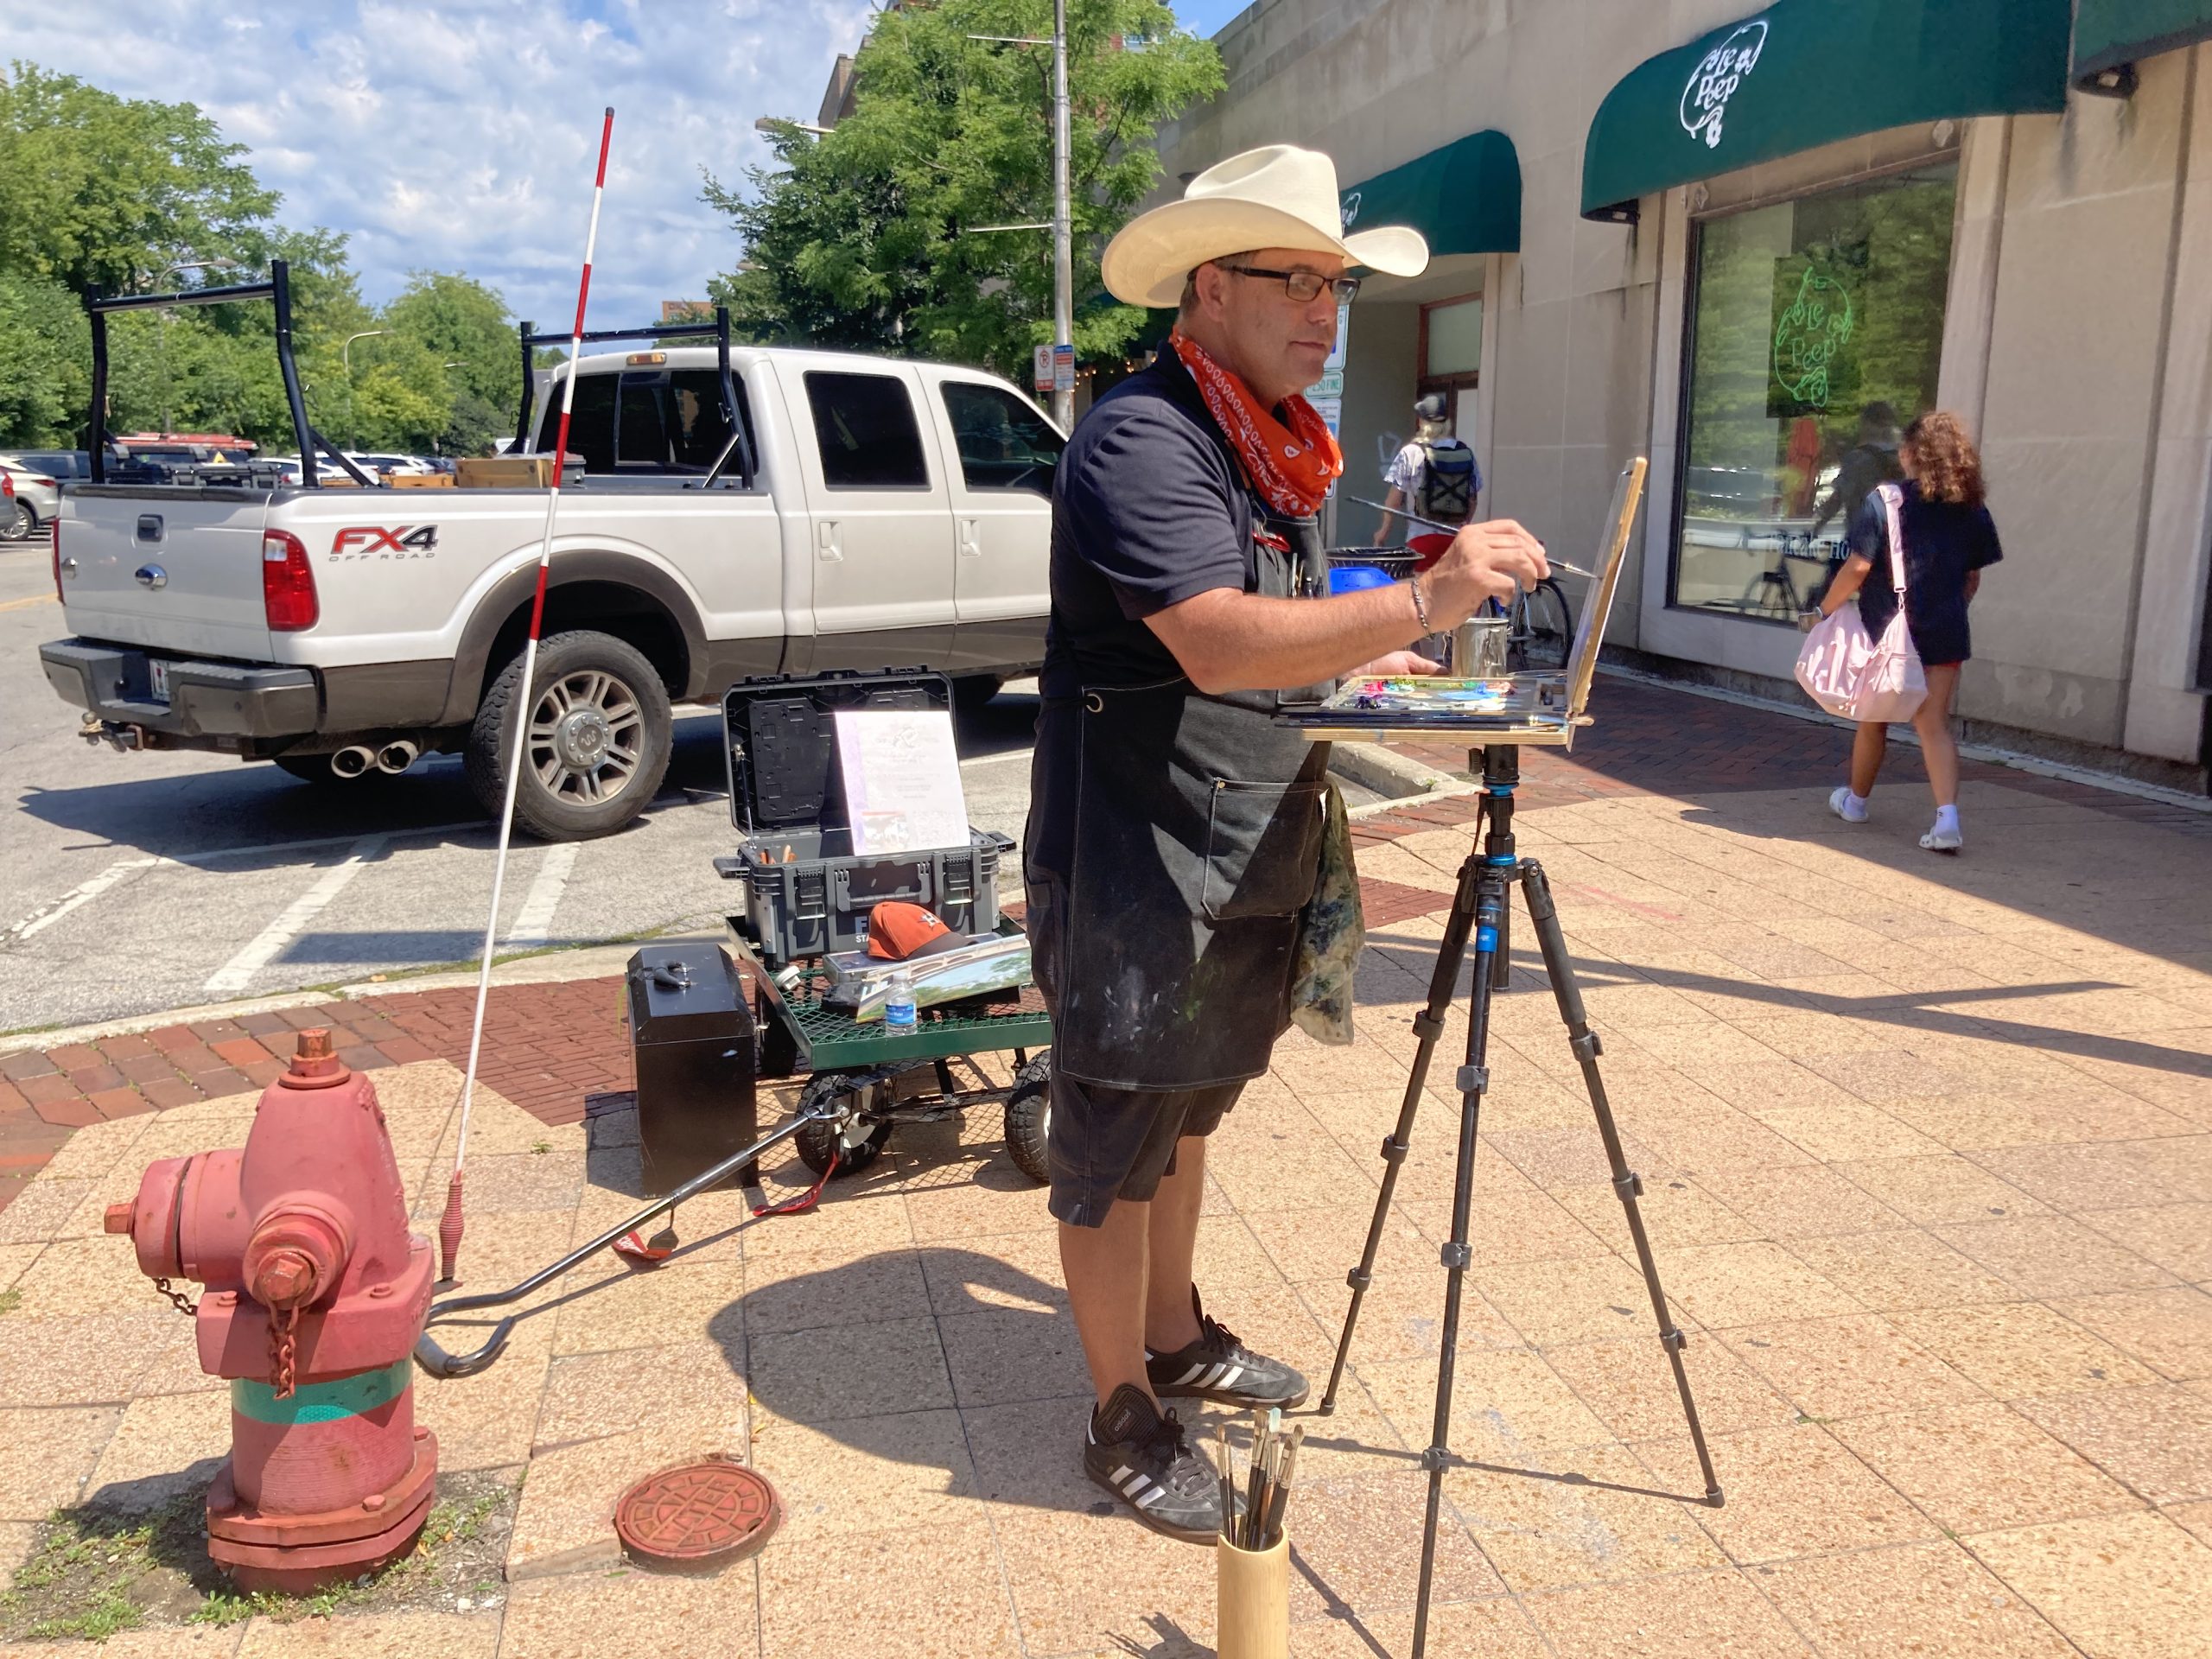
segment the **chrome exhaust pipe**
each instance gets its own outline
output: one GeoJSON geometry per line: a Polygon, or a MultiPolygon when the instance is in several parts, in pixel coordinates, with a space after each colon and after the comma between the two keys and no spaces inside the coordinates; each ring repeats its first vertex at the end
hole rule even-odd
{"type": "Polygon", "coordinates": [[[375,763],[378,770],[385,773],[396,775],[406,772],[418,757],[420,752],[416,743],[402,740],[391,742],[377,752],[375,763]]]}
{"type": "Polygon", "coordinates": [[[331,756],[330,764],[333,772],[340,778],[355,779],[361,777],[377,763],[375,753],[365,746],[354,745],[339,750],[331,756]]]}

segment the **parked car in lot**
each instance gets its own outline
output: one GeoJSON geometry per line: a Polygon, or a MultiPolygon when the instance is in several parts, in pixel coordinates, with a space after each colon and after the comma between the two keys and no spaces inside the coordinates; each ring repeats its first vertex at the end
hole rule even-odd
{"type": "Polygon", "coordinates": [[[92,474],[89,452],[80,450],[27,450],[0,457],[22,465],[62,482],[87,478],[92,474]]]}
{"type": "Polygon", "coordinates": [[[57,479],[25,463],[18,456],[0,454],[0,541],[22,543],[44,532],[60,512],[60,489],[57,479]]]}
{"type": "Polygon", "coordinates": [[[419,457],[385,453],[367,454],[347,452],[348,457],[367,470],[381,473],[398,473],[416,475],[429,475],[439,470],[419,457]]]}
{"type": "MultiPolygon", "coordinates": [[[[73,486],[67,497],[56,561],[70,637],[41,648],[54,691],[86,713],[86,735],[127,747],[220,749],[324,783],[404,768],[422,752],[457,753],[488,810],[500,802],[507,744],[525,744],[517,819],[537,836],[563,840],[610,833],[636,816],[658,789],[671,752],[672,702],[710,702],[744,675],[923,665],[963,678],[969,696],[1039,665],[1047,605],[1048,488],[1062,435],[1021,392],[987,372],[838,353],[718,345],[589,356],[580,360],[566,470],[534,688],[518,683],[546,502],[539,489],[340,490],[220,480],[73,486]]],[[[528,398],[519,425],[550,449],[561,397],[557,375],[550,395],[528,398]]]]}

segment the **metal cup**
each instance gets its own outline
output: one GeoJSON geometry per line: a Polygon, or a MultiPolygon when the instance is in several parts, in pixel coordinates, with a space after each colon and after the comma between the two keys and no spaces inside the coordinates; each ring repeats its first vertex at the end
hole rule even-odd
{"type": "Polygon", "coordinates": [[[1453,635],[1449,666],[1452,676],[1465,680],[1501,677],[1507,672],[1508,647],[1510,618],[1501,616],[1474,616],[1461,624],[1453,635]]]}

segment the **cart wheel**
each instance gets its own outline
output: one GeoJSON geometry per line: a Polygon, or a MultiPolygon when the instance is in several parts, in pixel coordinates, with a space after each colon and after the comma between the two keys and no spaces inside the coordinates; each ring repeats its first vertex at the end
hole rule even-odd
{"type": "Polygon", "coordinates": [[[1050,1177],[1048,1143],[1051,1115],[1049,1049],[1037,1055],[1018,1071],[1005,1110],[1005,1140],[1017,1169],[1034,1181],[1046,1183],[1050,1177]]]}
{"type": "Polygon", "coordinates": [[[793,1141],[801,1160],[817,1176],[830,1170],[835,1159],[834,1179],[857,1173],[876,1160],[891,1135],[892,1123],[869,1124],[859,1113],[866,1100],[861,1093],[872,1082],[868,1074],[833,1073],[817,1075],[804,1087],[798,1107],[802,1114],[817,1107],[825,1096],[854,1095],[850,1114],[842,1118],[811,1122],[798,1132],[793,1141]]]}

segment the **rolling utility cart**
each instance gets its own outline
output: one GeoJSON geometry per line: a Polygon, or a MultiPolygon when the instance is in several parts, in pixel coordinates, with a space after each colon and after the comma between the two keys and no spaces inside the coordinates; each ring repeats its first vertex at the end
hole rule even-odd
{"type": "Polygon", "coordinates": [[[763,1078],[810,1075],[798,1107],[798,1153],[817,1176],[850,1175],[876,1160],[898,1123],[940,1120],[983,1103],[1003,1103],[1007,1147],[1017,1167],[1039,1183],[1046,1180],[1050,1020],[1033,984],[920,1008],[912,1029],[860,1020],[830,1001],[830,953],[866,950],[868,917],[874,904],[901,899],[925,906],[959,932],[1019,937],[1019,925],[1000,916],[996,880],[1011,838],[970,828],[968,846],[868,855],[853,854],[833,716],[840,709],[950,709],[953,694],[947,677],[919,669],[748,679],[732,687],[722,702],[732,820],[744,837],[736,854],[714,860],[718,874],[743,886],[742,905],[728,918],[736,956],[753,982],[763,1078]],[[1001,1052],[1013,1057],[1011,1084],[996,1085],[973,1057],[1001,1052]]]}

